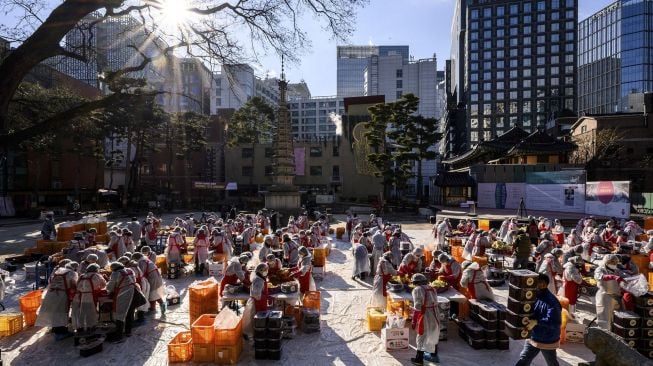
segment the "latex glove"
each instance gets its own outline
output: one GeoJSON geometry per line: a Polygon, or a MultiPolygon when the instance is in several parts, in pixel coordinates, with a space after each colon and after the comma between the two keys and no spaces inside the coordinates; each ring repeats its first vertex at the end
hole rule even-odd
{"type": "Polygon", "coordinates": [[[538,321],[536,320],[529,320],[527,326],[526,324],[526,329],[530,331],[538,324],[538,321]]]}

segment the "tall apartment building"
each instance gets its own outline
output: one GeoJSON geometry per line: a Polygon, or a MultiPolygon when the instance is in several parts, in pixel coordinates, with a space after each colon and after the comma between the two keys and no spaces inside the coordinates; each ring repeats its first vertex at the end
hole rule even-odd
{"type": "MultiPolygon", "coordinates": [[[[457,0],[452,25],[450,67],[447,76],[449,113],[455,115],[454,119],[465,118],[465,142],[455,141],[458,145],[466,149],[482,140],[489,140],[516,125],[527,131],[533,131],[564,110],[576,112],[576,59],[578,6],[577,0],[495,0],[457,0]],[[460,110],[466,110],[466,115],[462,118],[460,110]]],[[[461,132],[459,127],[454,133],[461,132]]]]}
{"type": "Polygon", "coordinates": [[[364,73],[364,96],[384,95],[386,102],[395,101],[405,94],[412,93],[419,97],[420,101],[418,113],[426,117],[437,118],[442,115],[443,110],[438,110],[437,97],[438,74],[436,57],[407,62],[400,53],[382,56],[370,55],[370,62],[364,73]]]}
{"type": "Polygon", "coordinates": [[[602,114],[631,111],[628,101],[629,94],[653,91],[653,44],[650,37],[653,32],[653,0],[618,0],[579,23],[578,62],[578,98],[579,112],[590,114],[602,114]]]}
{"type": "Polygon", "coordinates": [[[330,97],[316,97],[300,99],[299,98],[291,100],[288,104],[291,121],[291,126],[293,137],[297,140],[323,139],[336,136],[341,121],[341,117],[344,113],[344,102],[343,98],[332,96],[330,97]]]}
{"type": "MultiPolygon", "coordinates": [[[[247,64],[235,64],[233,65],[222,65],[221,72],[214,75],[217,87],[214,105],[215,105],[214,114],[217,109],[239,109],[248,101],[253,97],[259,97],[271,106],[277,106],[279,101],[278,78],[261,78],[256,75],[253,68],[247,64]]],[[[288,84],[290,89],[292,84],[288,84]]]]}
{"type": "Polygon", "coordinates": [[[408,62],[409,58],[409,46],[337,46],[337,96],[342,98],[345,97],[365,96],[365,70],[369,69],[369,74],[368,81],[370,85],[370,89],[375,89],[378,82],[377,65],[372,62],[372,56],[379,56],[400,55],[403,62],[408,62]]]}

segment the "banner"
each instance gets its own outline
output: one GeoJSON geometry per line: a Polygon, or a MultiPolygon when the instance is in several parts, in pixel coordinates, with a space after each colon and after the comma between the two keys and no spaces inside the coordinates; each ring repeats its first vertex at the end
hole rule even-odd
{"type": "Polygon", "coordinates": [[[518,209],[522,197],[525,197],[525,184],[521,183],[479,183],[477,193],[478,203],[478,207],[505,209],[518,209]]]}
{"type": "Polygon", "coordinates": [[[531,172],[526,172],[526,178],[525,182],[528,184],[584,184],[586,179],[586,170],[563,170],[561,171],[531,172]]]}
{"type": "Polygon", "coordinates": [[[630,210],[629,181],[601,181],[599,182],[587,182],[585,196],[585,213],[608,217],[629,218],[630,210]]]}
{"type": "Polygon", "coordinates": [[[296,176],[304,176],[305,174],[305,147],[295,147],[294,150],[295,173],[296,176]]]}
{"type": "Polygon", "coordinates": [[[527,184],[525,201],[527,210],[555,211],[562,212],[566,212],[585,213],[585,184],[527,184]]]}

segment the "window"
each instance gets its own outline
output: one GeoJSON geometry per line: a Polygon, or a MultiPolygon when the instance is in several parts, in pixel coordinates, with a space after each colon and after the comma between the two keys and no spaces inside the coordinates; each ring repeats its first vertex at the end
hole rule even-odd
{"type": "Polygon", "coordinates": [[[483,128],[488,129],[490,129],[492,127],[491,124],[491,119],[489,118],[484,118],[483,121],[483,128]]]}
{"type": "Polygon", "coordinates": [[[473,128],[478,128],[478,120],[477,118],[473,118],[471,119],[470,120],[470,127],[473,128]]]}
{"type": "Polygon", "coordinates": [[[322,176],[322,166],[310,166],[309,169],[310,175],[313,176],[322,176]]]}
{"type": "Polygon", "coordinates": [[[251,166],[242,166],[241,169],[241,175],[244,177],[249,177],[253,176],[253,167],[251,166]]]}
{"type": "Polygon", "coordinates": [[[396,94],[396,99],[401,99],[402,97],[402,91],[397,91],[396,94]]]}
{"type": "Polygon", "coordinates": [[[531,102],[529,101],[524,101],[523,104],[523,113],[530,113],[531,111],[531,102]]]}
{"type": "Polygon", "coordinates": [[[474,131],[472,131],[470,135],[470,141],[473,142],[477,142],[478,140],[478,132],[474,131]]]}
{"type": "Polygon", "coordinates": [[[253,156],[253,149],[251,148],[242,148],[241,151],[241,158],[252,158],[253,156]]]}
{"type": "Polygon", "coordinates": [[[310,147],[310,157],[321,157],[322,155],[322,148],[320,147],[310,147]]]}
{"type": "Polygon", "coordinates": [[[484,115],[490,115],[492,112],[491,104],[490,103],[486,103],[485,105],[484,103],[484,115]]]}
{"type": "Polygon", "coordinates": [[[518,102],[510,102],[510,112],[511,114],[518,113],[518,102]]]}
{"type": "Polygon", "coordinates": [[[272,148],[266,147],[265,150],[265,157],[268,158],[272,158],[274,155],[274,149],[272,148]]]}
{"type": "Polygon", "coordinates": [[[478,19],[479,17],[479,10],[477,9],[473,9],[471,12],[471,18],[474,19],[478,19]]]}
{"type": "Polygon", "coordinates": [[[505,10],[504,6],[497,6],[496,8],[496,12],[497,16],[503,16],[505,11],[505,10]]]}
{"type": "Polygon", "coordinates": [[[397,69],[396,72],[396,77],[398,78],[402,78],[403,76],[403,69],[397,69]]]}
{"type": "Polygon", "coordinates": [[[486,17],[491,17],[492,15],[492,8],[488,7],[487,7],[483,9],[483,16],[486,17]]]}
{"type": "Polygon", "coordinates": [[[340,170],[338,165],[334,165],[333,167],[332,165],[332,176],[335,177],[340,177],[340,170]]]}
{"type": "Polygon", "coordinates": [[[479,23],[476,21],[472,22],[471,23],[471,29],[473,30],[477,30],[479,27],[479,23]]]}
{"type": "Polygon", "coordinates": [[[264,169],[264,175],[266,176],[270,176],[274,175],[274,170],[272,166],[265,166],[264,169]]]}
{"type": "Polygon", "coordinates": [[[396,80],[396,88],[398,89],[402,89],[403,87],[403,81],[401,80],[396,80]]]}
{"type": "Polygon", "coordinates": [[[332,156],[334,157],[338,157],[339,155],[339,145],[333,145],[332,150],[332,156]]]}

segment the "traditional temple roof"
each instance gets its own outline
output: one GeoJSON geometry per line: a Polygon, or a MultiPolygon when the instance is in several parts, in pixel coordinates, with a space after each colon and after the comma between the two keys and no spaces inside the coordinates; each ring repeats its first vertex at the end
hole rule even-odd
{"type": "Polygon", "coordinates": [[[573,143],[559,140],[551,136],[540,130],[537,130],[513,146],[506,154],[506,156],[537,155],[545,154],[570,152],[576,149],[577,146],[573,143]]]}
{"type": "Polygon", "coordinates": [[[481,141],[470,150],[460,155],[442,162],[456,166],[468,165],[480,161],[486,162],[502,158],[523,155],[534,155],[564,153],[572,151],[576,148],[575,144],[558,140],[539,129],[530,134],[519,127],[515,126],[503,134],[488,141],[481,141]]]}
{"type": "Polygon", "coordinates": [[[515,145],[530,135],[528,133],[519,127],[515,126],[501,135],[491,140],[485,141],[481,141],[470,150],[460,155],[444,161],[445,164],[453,164],[458,165],[477,160],[486,155],[490,155],[490,160],[503,155],[515,145]]]}

